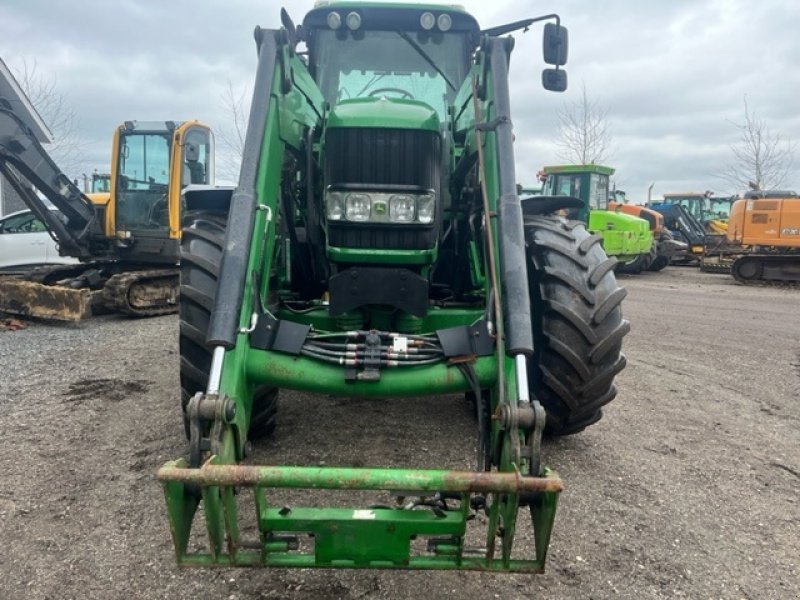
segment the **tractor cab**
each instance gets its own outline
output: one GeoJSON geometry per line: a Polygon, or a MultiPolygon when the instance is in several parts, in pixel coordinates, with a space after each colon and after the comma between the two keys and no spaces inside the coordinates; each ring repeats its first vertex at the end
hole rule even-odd
{"type": "Polygon", "coordinates": [[[604,249],[609,256],[616,256],[622,263],[632,261],[641,255],[649,255],[653,246],[653,235],[648,221],[616,210],[609,210],[609,180],[616,170],[605,166],[589,164],[581,165],[548,166],[543,169],[545,180],[543,191],[544,196],[570,196],[581,201],[580,208],[570,209],[568,217],[587,223],[589,230],[602,235],[604,249]]]}
{"type": "Polygon", "coordinates": [[[473,17],[457,7],[428,6],[400,7],[395,5],[373,6],[350,2],[331,2],[317,7],[305,16],[302,27],[309,50],[309,70],[330,106],[355,99],[390,100],[403,100],[421,103],[435,110],[440,121],[446,121],[447,109],[452,103],[471,66],[470,57],[479,37],[479,26],[473,17]]]}

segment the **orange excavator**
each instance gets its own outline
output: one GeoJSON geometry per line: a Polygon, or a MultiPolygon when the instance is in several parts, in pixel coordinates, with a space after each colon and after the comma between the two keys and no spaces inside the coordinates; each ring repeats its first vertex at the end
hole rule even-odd
{"type": "Polygon", "coordinates": [[[748,192],[733,204],[728,224],[727,239],[730,245],[741,248],[731,267],[731,273],[738,282],[749,283],[761,280],[800,282],[800,197],[796,192],[782,191],[757,191],[748,192]]]}

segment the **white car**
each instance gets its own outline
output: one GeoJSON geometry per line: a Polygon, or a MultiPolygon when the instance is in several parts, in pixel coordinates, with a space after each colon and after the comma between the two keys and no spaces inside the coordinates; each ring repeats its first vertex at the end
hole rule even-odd
{"type": "Polygon", "coordinates": [[[22,210],[0,218],[0,270],[16,270],[22,267],[29,267],[50,264],[68,264],[77,262],[75,258],[59,256],[56,243],[48,232],[43,222],[39,219],[29,210],[22,210]]]}

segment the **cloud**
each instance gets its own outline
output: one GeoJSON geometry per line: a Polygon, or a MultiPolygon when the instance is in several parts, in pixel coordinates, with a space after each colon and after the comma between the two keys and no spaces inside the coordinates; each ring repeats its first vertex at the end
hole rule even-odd
{"type": "MultiPolygon", "coordinates": [[[[800,141],[797,93],[800,88],[800,45],[795,34],[800,28],[800,12],[790,3],[772,0],[755,3],[738,0],[686,0],[648,3],[629,0],[588,3],[579,0],[531,2],[465,0],[484,28],[556,10],[570,31],[569,90],[563,94],[546,93],[541,87],[541,27],[517,35],[511,63],[511,96],[516,139],[518,178],[530,185],[539,167],[556,162],[556,111],[566,101],[574,100],[584,81],[590,95],[607,106],[615,144],[613,163],[631,198],[643,198],[650,183],[657,180],[657,190],[710,189],[726,191],[714,176],[731,157],[729,145],[737,140],[733,123],[742,120],[744,95],[753,109],[783,136],[800,141]]],[[[148,2],[85,0],[79,4],[48,0],[6,0],[0,22],[0,55],[14,68],[24,59],[35,60],[41,72],[57,79],[58,88],[75,108],[86,145],[85,169],[107,169],[112,129],[123,120],[180,120],[197,118],[215,127],[225,126],[227,117],[222,98],[229,79],[238,90],[252,83],[257,60],[252,34],[254,26],[279,27],[280,2],[257,3],[241,0],[148,2]]],[[[311,0],[285,2],[296,23],[313,5],[311,0]]],[[[800,188],[800,159],[789,186],[800,188]]]]}

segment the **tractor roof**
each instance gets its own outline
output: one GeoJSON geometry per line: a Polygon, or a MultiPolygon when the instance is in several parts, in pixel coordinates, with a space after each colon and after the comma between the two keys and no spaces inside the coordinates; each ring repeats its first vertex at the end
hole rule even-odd
{"type": "Polygon", "coordinates": [[[610,167],[593,164],[585,164],[583,165],[568,165],[546,166],[543,168],[544,174],[569,173],[597,173],[611,176],[615,173],[615,169],[610,167]]]}
{"type": "Polygon", "coordinates": [[[386,7],[406,9],[435,10],[451,12],[452,11],[466,13],[464,6],[459,4],[414,3],[392,2],[365,2],[350,0],[318,0],[314,5],[314,10],[322,8],[351,8],[386,7]]]}
{"type": "MultiPolygon", "coordinates": [[[[437,17],[443,13],[448,13],[453,21],[448,31],[465,31],[479,33],[480,28],[475,18],[466,11],[463,6],[428,3],[370,2],[360,2],[349,0],[323,0],[316,3],[313,9],[306,14],[302,24],[303,29],[320,28],[328,28],[327,18],[329,13],[338,12],[343,23],[346,13],[356,11],[362,19],[360,29],[375,30],[393,30],[398,29],[408,31],[421,30],[420,17],[424,12],[432,12],[437,17]]],[[[433,31],[437,31],[436,26],[433,31]]]]}

